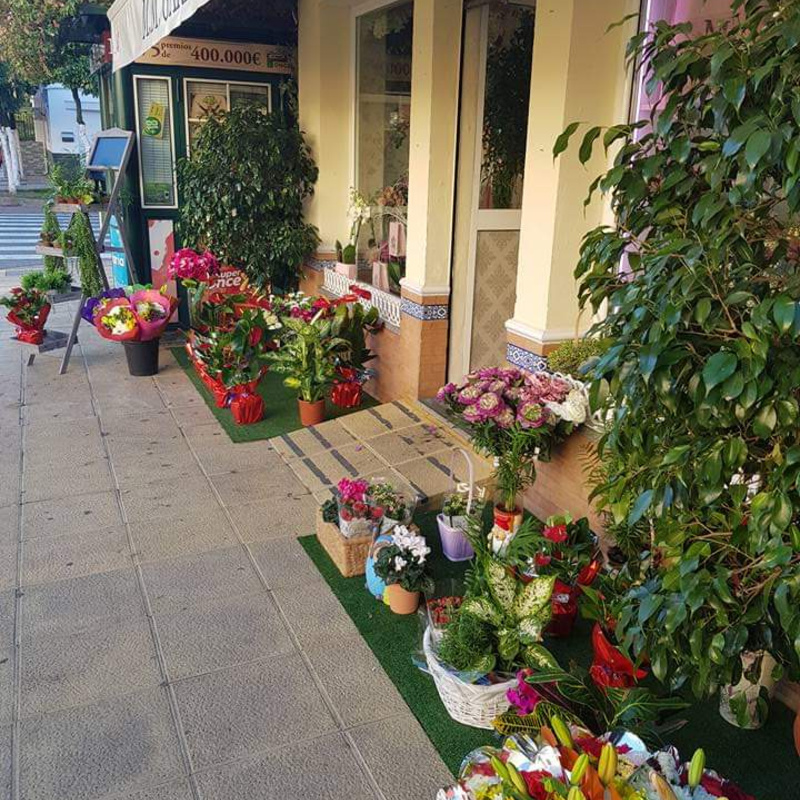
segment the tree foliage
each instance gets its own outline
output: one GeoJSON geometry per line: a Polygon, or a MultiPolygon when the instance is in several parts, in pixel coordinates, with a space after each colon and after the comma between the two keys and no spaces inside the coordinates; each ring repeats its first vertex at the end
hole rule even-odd
{"type": "Polygon", "coordinates": [[[286,288],[296,283],[303,261],[313,253],[318,241],[316,229],[303,220],[303,203],[312,194],[318,171],[300,129],[280,113],[265,114],[258,106],[245,105],[205,122],[193,145],[191,157],[179,163],[179,188],[182,196],[179,229],[184,245],[211,250],[222,262],[243,269],[255,285],[286,288]]]}
{"type": "Polygon", "coordinates": [[[0,51],[11,70],[19,79],[35,85],[56,82],[62,83],[74,91],[91,91],[93,84],[89,67],[89,44],[63,42],[63,26],[79,12],[80,0],[0,0],[0,51]]]}
{"type": "MultiPolygon", "coordinates": [[[[781,0],[733,0],[740,16],[714,32],[696,36],[688,24],[670,26],[663,21],[632,39],[628,54],[649,64],[648,91],[662,87],[663,97],[649,122],[586,131],[578,156],[586,164],[595,146],[617,149],[613,164],[591,187],[610,194],[617,224],[595,228],[585,236],[577,269],[581,304],[609,310],[595,332],[612,342],[593,370],[595,401],[606,403],[613,419],[599,446],[603,480],[596,490],[617,524],[634,532],[647,570],[624,598],[617,634],[634,655],[648,653],[655,676],[676,686],[689,682],[698,696],[740,678],[742,651],[765,648],[796,675],[800,672],[800,347],[800,242],[797,225],[800,203],[800,3],[781,0]]],[[[562,152],[579,126],[575,123],[558,138],[554,153],[562,152]]]]}

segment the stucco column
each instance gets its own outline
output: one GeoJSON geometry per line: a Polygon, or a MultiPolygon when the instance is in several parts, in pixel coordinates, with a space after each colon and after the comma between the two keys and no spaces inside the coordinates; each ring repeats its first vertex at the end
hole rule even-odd
{"type": "Polygon", "coordinates": [[[540,0],[537,6],[517,282],[517,295],[514,317],[507,322],[509,362],[531,369],[545,368],[544,356],[559,342],[585,331],[591,324],[588,312],[578,318],[577,285],[573,275],[583,234],[600,223],[608,213],[607,204],[598,196],[587,209],[583,204],[590,183],[607,163],[600,145],[586,168],[577,159],[577,146],[583,133],[576,134],[572,149],[554,161],[551,153],[556,139],[572,121],[582,121],[592,125],[609,125],[627,120],[630,91],[630,76],[625,69],[625,45],[637,26],[636,19],[607,32],[609,25],[638,9],[638,0],[540,0]]]}
{"type": "Polygon", "coordinates": [[[350,127],[353,100],[351,82],[351,13],[347,5],[330,0],[298,0],[298,80],[300,125],[312,150],[319,172],[315,193],[307,206],[306,219],[318,227],[321,239],[320,250],[321,255],[333,253],[335,240],[345,238],[348,232],[347,210],[349,193],[351,148],[350,127]]]}
{"type": "Polygon", "coordinates": [[[402,281],[402,308],[401,335],[408,374],[408,394],[417,397],[432,396],[445,380],[449,302],[449,282],[452,236],[463,0],[415,0],[414,11],[410,137],[409,194],[406,277],[402,281]]]}

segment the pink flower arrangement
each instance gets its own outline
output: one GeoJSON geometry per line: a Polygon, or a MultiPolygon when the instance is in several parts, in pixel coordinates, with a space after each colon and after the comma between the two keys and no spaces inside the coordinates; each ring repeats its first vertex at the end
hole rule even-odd
{"type": "Polygon", "coordinates": [[[201,283],[208,282],[210,277],[219,274],[220,266],[218,260],[211,252],[207,251],[201,254],[190,248],[184,248],[175,252],[171,260],[168,270],[168,277],[173,280],[190,281],[201,283]]]}
{"type": "Polygon", "coordinates": [[[341,479],[337,486],[340,517],[346,521],[368,518],[377,520],[383,516],[383,509],[375,505],[370,495],[371,487],[366,480],[357,480],[341,479]]]}
{"type": "Polygon", "coordinates": [[[515,498],[535,477],[534,458],[544,461],[548,459],[552,445],[564,439],[587,418],[588,403],[581,391],[564,379],[542,372],[531,374],[513,367],[489,367],[470,372],[460,384],[448,383],[440,389],[436,397],[451,413],[472,428],[474,445],[486,454],[499,459],[498,486],[505,496],[507,510],[513,510],[515,498]]]}
{"type": "Polygon", "coordinates": [[[517,674],[517,685],[507,691],[507,698],[519,715],[526,715],[531,714],[542,699],[542,695],[530,684],[525,679],[534,672],[530,669],[522,669],[517,674]]]}

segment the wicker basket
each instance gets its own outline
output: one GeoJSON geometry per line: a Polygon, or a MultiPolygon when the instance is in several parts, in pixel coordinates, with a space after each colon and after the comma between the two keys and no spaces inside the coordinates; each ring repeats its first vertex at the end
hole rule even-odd
{"type": "Polygon", "coordinates": [[[316,532],[319,541],[331,559],[344,577],[352,577],[365,574],[366,560],[374,538],[370,535],[348,538],[344,537],[335,523],[324,522],[322,515],[322,510],[320,507],[317,511],[316,532]]]}
{"type": "Polygon", "coordinates": [[[516,680],[512,679],[498,684],[483,685],[467,683],[445,668],[434,652],[430,626],[424,634],[423,647],[429,670],[441,699],[449,715],[457,722],[473,727],[492,730],[492,721],[501,714],[507,711],[511,705],[506,696],[507,691],[516,685],[516,680]]]}

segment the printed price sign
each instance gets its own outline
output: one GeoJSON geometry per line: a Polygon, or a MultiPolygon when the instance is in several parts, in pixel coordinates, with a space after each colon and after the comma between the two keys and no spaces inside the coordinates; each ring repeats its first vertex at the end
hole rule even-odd
{"type": "Polygon", "coordinates": [[[282,46],[171,37],[165,37],[150,48],[137,59],[137,63],[177,66],[211,67],[215,68],[254,72],[287,74],[291,72],[288,49],[282,46]]]}

